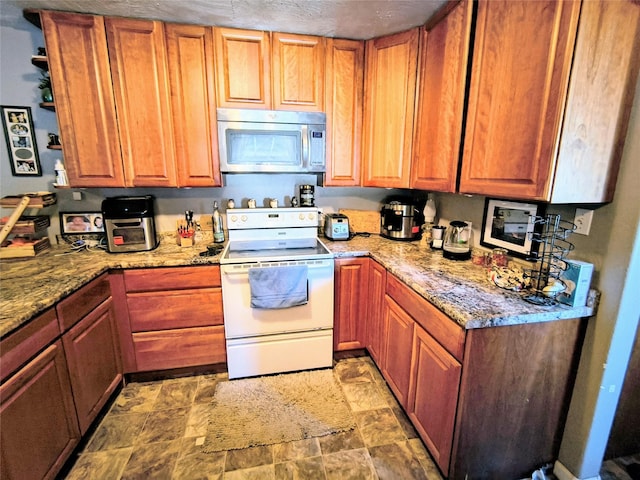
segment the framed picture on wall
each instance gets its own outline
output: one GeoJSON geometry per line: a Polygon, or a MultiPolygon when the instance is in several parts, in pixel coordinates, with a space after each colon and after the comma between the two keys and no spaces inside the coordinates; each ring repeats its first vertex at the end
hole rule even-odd
{"type": "Polygon", "coordinates": [[[14,176],[42,176],[42,172],[36,143],[31,111],[31,107],[7,106],[0,106],[2,121],[9,157],[10,165],[14,176]]]}
{"type": "Polygon", "coordinates": [[[537,252],[538,243],[532,241],[533,234],[540,232],[541,224],[535,221],[536,217],[544,216],[544,204],[517,202],[486,198],[483,222],[481,229],[481,245],[492,248],[498,247],[507,249],[513,255],[526,259],[537,252]]]}

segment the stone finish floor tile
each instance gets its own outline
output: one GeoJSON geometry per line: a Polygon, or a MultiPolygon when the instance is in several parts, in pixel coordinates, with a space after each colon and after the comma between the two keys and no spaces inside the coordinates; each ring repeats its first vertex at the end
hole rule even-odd
{"type": "Polygon", "coordinates": [[[314,457],[304,458],[275,464],[275,471],[274,471],[276,480],[325,480],[326,476],[322,457],[318,456],[314,457]]]}
{"type": "Polygon", "coordinates": [[[235,450],[231,450],[227,452],[225,468],[225,472],[233,470],[247,469],[258,466],[273,464],[273,448],[270,444],[266,446],[258,446],[235,450]]]}
{"type": "MultiPolygon", "coordinates": [[[[443,480],[440,472],[370,357],[352,357],[335,361],[334,371],[356,419],[357,427],[350,431],[288,443],[204,454],[208,418],[207,414],[217,383],[229,380],[226,372],[160,381],[127,384],[121,391],[73,464],[68,470],[67,479],[89,479],[112,480],[132,479],[189,480],[322,480],[414,479],[443,480]]],[[[640,462],[640,456],[617,463],[605,462],[602,480],[632,480],[623,471],[627,463],[640,462]]]]}
{"type": "Polygon", "coordinates": [[[116,480],[120,479],[124,469],[131,455],[133,448],[128,448],[82,454],[77,460],[66,478],[69,480],[84,480],[90,478],[98,478],[102,480],[116,480]]]}
{"type": "Polygon", "coordinates": [[[325,455],[323,459],[325,467],[326,477],[329,480],[363,480],[378,479],[369,453],[364,447],[363,449],[347,450],[325,455]]]}
{"type": "Polygon", "coordinates": [[[135,446],[121,478],[124,480],[139,480],[152,478],[156,480],[167,479],[171,479],[172,475],[180,450],[181,444],[181,440],[168,441],[146,444],[140,444],[135,446]]]}
{"type": "Polygon", "coordinates": [[[406,442],[399,442],[394,444],[390,444],[369,448],[369,452],[375,469],[380,480],[391,480],[408,478],[419,480],[427,480],[426,474],[419,461],[415,456],[413,452],[406,442]]]}

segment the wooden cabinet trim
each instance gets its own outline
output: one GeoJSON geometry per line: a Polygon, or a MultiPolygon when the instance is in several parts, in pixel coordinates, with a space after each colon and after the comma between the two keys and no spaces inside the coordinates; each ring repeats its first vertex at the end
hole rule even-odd
{"type": "Polygon", "coordinates": [[[448,351],[458,360],[462,361],[464,354],[464,347],[466,331],[447,316],[399,280],[398,278],[391,274],[387,274],[386,292],[390,296],[420,325],[441,344],[448,351]]]}
{"type": "Polygon", "coordinates": [[[221,287],[220,269],[219,265],[204,265],[202,266],[168,267],[163,267],[143,269],[130,269],[124,271],[124,280],[127,292],[175,290],[208,287],[221,287]]]}
{"type": "Polygon", "coordinates": [[[132,332],[148,331],[201,326],[223,325],[222,293],[220,287],[158,292],[139,292],[126,294],[132,332]]]}
{"type": "Polygon", "coordinates": [[[68,297],[59,302],[56,307],[61,332],[65,332],[86,315],[95,309],[111,295],[108,273],[104,273],[99,277],[93,280],[79,289],[68,297]]]}
{"type": "Polygon", "coordinates": [[[214,326],[136,333],[132,334],[135,350],[137,367],[138,371],[148,371],[204,365],[226,362],[226,346],[223,326],[214,326]]]}
{"type": "Polygon", "coordinates": [[[60,335],[60,330],[56,314],[55,308],[51,308],[26,324],[0,341],[0,360],[2,365],[0,379],[2,381],[40,351],[55,340],[60,335]]]}

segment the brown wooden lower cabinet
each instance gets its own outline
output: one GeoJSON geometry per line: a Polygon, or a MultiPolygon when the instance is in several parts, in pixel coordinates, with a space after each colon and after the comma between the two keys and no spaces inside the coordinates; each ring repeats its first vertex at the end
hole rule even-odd
{"type": "Polygon", "coordinates": [[[2,445],[0,470],[2,480],[31,480],[50,479],[55,477],[80,440],[80,433],[62,344],[59,339],[45,349],[0,386],[0,436],[2,445]]]}
{"type": "Polygon", "coordinates": [[[226,362],[226,348],[224,332],[220,270],[218,265],[204,265],[184,267],[168,267],[126,270],[112,273],[111,279],[120,329],[124,368],[125,372],[130,373],[200,366],[226,362]]]}
{"type": "Polygon", "coordinates": [[[122,381],[122,371],[117,340],[116,323],[112,307],[112,301],[109,296],[98,308],[78,322],[75,326],[63,335],[63,343],[66,355],[81,433],[84,434],[122,381]]]}
{"type": "Polygon", "coordinates": [[[224,326],[211,326],[148,332],[132,333],[138,371],[159,370],[220,363],[226,362],[224,326]]]}
{"type": "MultiPolygon", "coordinates": [[[[524,478],[543,465],[554,460],[557,456],[584,334],[585,320],[577,319],[465,330],[393,275],[386,272],[382,342],[373,358],[431,454],[445,476],[452,480],[524,478]]],[[[376,334],[368,334],[368,345],[376,345],[376,334]]]]}
{"type": "Polygon", "coordinates": [[[407,412],[415,427],[426,444],[434,459],[443,471],[447,474],[451,452],[460,379],[461,375],[461,364],[440,345],[435,339],[419,326],[416,326],[414,332],[411,373],[411,381],[407,412]]]}
{"type": "Polygon", "coordinates": [[[380,366],[384,356],[383,348],[384,320],[384,303],[386,284],[386,269],[373,259],[370,259],[369,276],[369,289],[367,322],[365,327],[366,347],[374,361],[380,366]]]}
{"type": "Polygon", "coordinates": [[[415,322],[388,294],[385,299],[384,322],[384,332],[383,361],[381,371],[386,380],[402,406],[407,409],[412,354],[413,334],[415,322]]]}
{"type": "Polygon", "coordinates": [[[365,348],[365,329],[368,313],[369,265],[370,261],[368,257],[336,259],[334,274],[335,286],[334,315],[334,351],[338,351],[365,348]]]}

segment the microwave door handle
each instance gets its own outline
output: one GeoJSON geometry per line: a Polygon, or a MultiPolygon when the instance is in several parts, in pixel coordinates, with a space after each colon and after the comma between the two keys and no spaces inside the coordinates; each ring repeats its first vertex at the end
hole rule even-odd
{"type": "Polygon", "coordinates": [[[308,125],[301,125],[302,141],[302,166],[305,167],[309,166],[310,162],[310,150],[309,133],[309,129],[308,125]]]}

